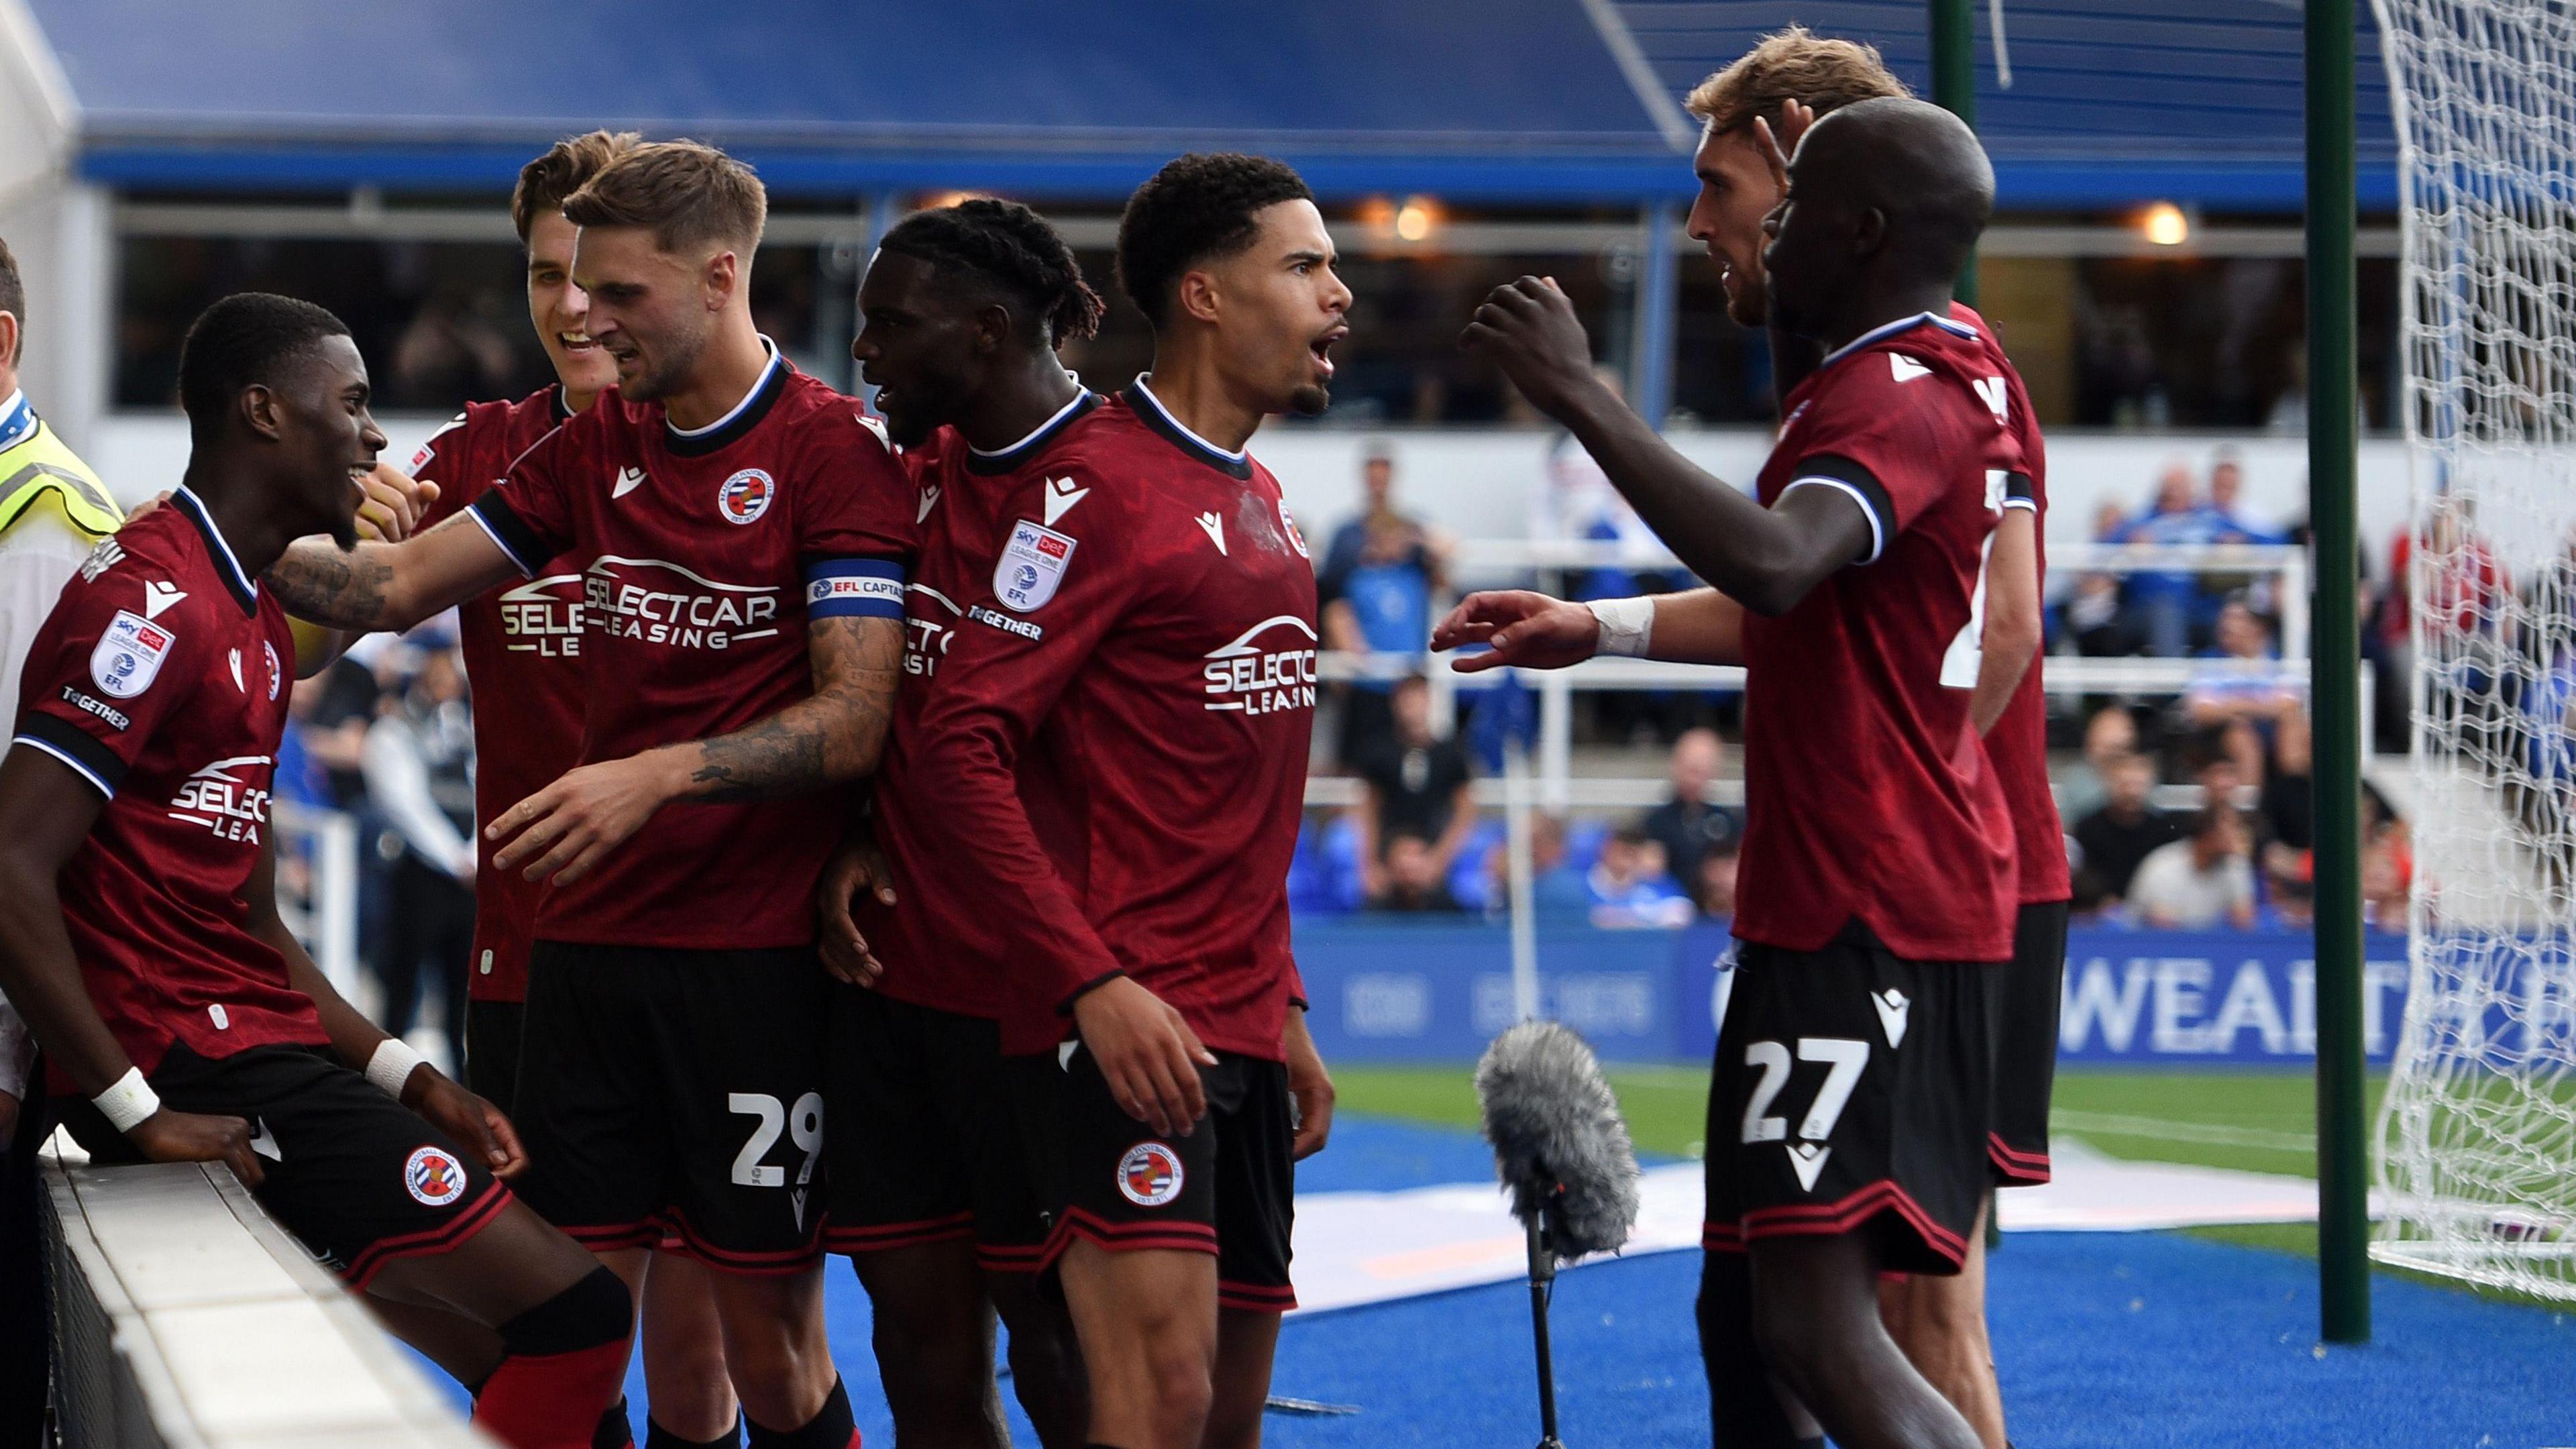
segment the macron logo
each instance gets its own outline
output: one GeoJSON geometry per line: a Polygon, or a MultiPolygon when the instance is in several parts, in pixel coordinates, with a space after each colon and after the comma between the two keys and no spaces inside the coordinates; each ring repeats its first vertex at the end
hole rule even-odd
{"type": "Polygon", "coordinates": [[[1204,512],[1197,516],[1196,520],[1218,549],[1222,556],[1228,553],[1224,537],[1221,518],[1215,512],[1204,512]]]}
{"type": "Polygon", "coordinates": [[[1071,478],[1060,478],[1047,481],[1044,505],[1044,523],[1051,527],[1073,506],[1088,494],[1089,488],[1077,488],[1071,478]]]}
{"type": "Polygon", "coordinates": [[[146,619],[153,619],[173,605],[188,596],[185,592],[164,581],[146,581],[144,585],[146,619]]]}
{"type": "Polygon", "coordinates": [[[1893,379],[1900,384],[1929,375],[1931,368],[1900,353],[1889,353],[1893,379]]]}
{"type": "Polygon", "coordinates": [[[916,524],[924,522],[938,501],[941,490],[940,485],[934,484],[924,490],[917,507],[916,524]]]}
{"type": "Polygon", "coordinates": [[[644,470],[630,466],[621,468],[617,480],[612,489],[611,499],[624,497],[641,486],[646,476],[644,470]]]}

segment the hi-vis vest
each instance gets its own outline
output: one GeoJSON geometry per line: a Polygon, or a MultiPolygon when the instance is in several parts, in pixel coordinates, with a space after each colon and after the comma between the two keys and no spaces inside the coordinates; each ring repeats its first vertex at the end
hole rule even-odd
{"type": "Polygon", "coordinates": [[[59,439],[23,399],[6,417],[0,417],[0,534],[15,526],[30,510],[50,501],[75,528],[95,539],[114,533],[123,523],[123,513],[93,471],[59,439]]]}

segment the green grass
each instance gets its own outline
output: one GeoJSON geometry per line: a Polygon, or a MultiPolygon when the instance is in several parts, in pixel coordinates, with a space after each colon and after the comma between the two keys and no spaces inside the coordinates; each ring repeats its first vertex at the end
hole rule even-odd
{"type": "MultiPolygon", "coordinates": [[[[2315,1175],[2313,1080],[2297,1072],[2217,1073],[2186,1071],[2148,1073],[2064,1071],[2056,1078],[2054,1131],[2080,1138],[2112,1157],[2308,1176],[2315,1175]]],[[[1456,1066],[1379,1067],[1338,1067],[1334,1074],[1342,1109],[1474,1129],[1480,1120],[1470,1069],[1456,1066]]],[[[1704,1132],[1707,1072],[1695,1067],[1612,1067],[1606,1072],[1640,1149],[1672,1155],[1698,1156],[1704,1132]]],[[[2187,1230],[2204,1238],[2311,1256],[2317,1252],[2315,1225],[2303,1223],[2231,1225],[2187,1230]]],[[[2374,1076],[2368,1084],[2366,1111],[2374,1116],[2385,1079],[2374,1076]]]]}

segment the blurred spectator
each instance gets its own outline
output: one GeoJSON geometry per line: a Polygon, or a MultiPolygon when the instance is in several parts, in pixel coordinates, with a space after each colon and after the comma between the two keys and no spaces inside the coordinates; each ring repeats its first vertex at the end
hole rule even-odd
{"type": "MultiPolygon", "coordinates": [[[[1561,816],[1546,814],[1531,815],[1532,889],[1534,909],[1544,916],[1588,911],[1592,901],[1584,870],[1572,857],[1566,824],[1561,816]]],[[[1509,842],[1507,837],[1495,843],[1487,855],[1488,899],[1498,913],[1509,909],[1509,842]]]]}
{"type": "Polygon", "coordinates": [[[1431,845],[1419,832],[1406,829],[1388,839],[1382,889],[1371,896],[1370,910],[1393,913],[1442,913],[1462,910],[1445,885],[1445,872],[1434,863],[1431,845]]]}
{"type": "Polygon", "coordinates": [[[2138,866],[2125,899],[2138,924],[2165,929],[2209,929],[2224,925],[2249,930],[2254,923],[2254,884],[2249,858],[2249,838],[2242,814],[2231,805],[2213,801],[2197,815],[2191,836],[2156,848],[2138,866]]]}
{"type": "Polygon", "coordinates": [[[449,400],[501,396],[515,375],[517,358],[511,337],[489,314],[498,298],[445,292],[428,299],[395,342],[390,390],[401,399],[444,408],[449,400]]]}
{"type": "MultiPolygon", "coordinates": [[[[2117,575],[2105,572],[2080,574],[2066,596],[2056,605],[2058,623],[2055,647],[2087,657],[2123,657],[2135,654],[2140,646],[2124,613],[2121,581],[2117,575]]],[[[2127,515],[2118,503],[2105,501],[2096,512],[2091,539],[2097,543],[2117,543],[2127,524],[2127,515]]]]}
{"type": "Polygon", "coordinates": [[[2226,746],[2250,781],[2262,779],[2264,761],[2281,718],[2304,710],[2304,689],[2280,671],[2267,624],[2239,599],[2223,604],[2215,629],[2215,646],[2208,657],[2216,662],[2194,673],[2183,700],[2183,714],[2195,727],[2226,729],[2226,746]]]}
{"type": "MultiPolygon", "coordinates": [[[[1335,529],[1318,570],[1318,595],[1325,648],[1338,651],[1400,655],[1418,661],[1427,650],[1432,594],[1445,586],[1446,546],[1418,520],[1397,510],[1393,503],[1394,457],[1387,444],[1372,444],[1364,459],[1362,511],[1335,529]]],[[[1345,768],[1356,768],[1371,747],[1391,734],[1387,679],[1366,679],[1345,689],[1338,756],[1345,768]]]]}
{"type": "Polygon", "coordinates": [[[2150,803],[2155,780],[2153,763],[2143,755],[2129,754],[2112,761],[2106,772],[2110,787],[2104,805],[2078,822],[2073,833],[2081,854],[2075,897],[2097,907],[2126,899],[2140,864],[2156,850],[2175,840],[2180,832],[2176,824],[2150,803]]]}
{"type": "Polygon", "coordinates": [[[378,712],[382,691],[371,663],[383,649],[382,636],[368,636],[331,664],[323,673],[299,685],[296,705],[302,706],[308,690],[312,697],[311,707],[298,711],[302,752],[321,773],[325,793],[322,803],[334,809],[355,810],[364,803],[365,788],[360,763],[366,732],[378,712]]]}
{"type": "Polygon", "coordinates": [[[1410,833],[1427,843],[1433,872],[1444,880],[1476,820],[1468,756],[1454,739],[1435,739],[1431,727],[1427,682],[1417,675],[1397,682],[1391,698],[1392,735],[1369,749],[1355,762],[1365,785],[1355,816],[1368,894],[1375,898],[1386,890],[1387,849],[1399,835],[1410,833]]]}
{"type": "Polygon", "coordinates": [[[2099,808],[2109,798],[2108,771],[2116,761],[2137,751],[2139,742],[2135,717],[2127,707],[2114,704],[2099,709],[2086,720],[2082,748],[2084,768],[2074,773],[2058,792],[2061,815],[2068,821],[2079,821],[2099,808]]]}
{"type": "Polygon", "coordinates": [[[2385,932],[2405,932],[2408,928],[2412,870],[2411,837],[2404,823],[2392,821],[2377,829],[2367,831],[2362,860],[2362,890],[2366,924],[2385,932]]]}
{"type": "Polygon", "coordinates": [[[1701,916],[1715,920],[1731,920],[1736,909],[1739,854],[1737,846],[1733,842],[1712,848],[1702,855],[1693,879],[1696,888],[1695,903],[1701,916]]]}
{"type": "Polygon", "coordinates": [[[362,750],[363,773],[371,802],[388,827],[382,839],[390,848],[388,898],[375,964],[385,996],[375,1019],[387,1032],[400,1037],[410,1032],[424,987],[444,1003],[443,1027],[453,1055],[462,1041],[468,965],[473,940],[475,856],[472,724],[461,660],[450,641],[440,638],[418,655],[417,669],[388,710],[367,729],[362,750]]]}
{"type": "Polygon", "coordinates": [[[1586,878],[1592,899],[1591,924],[1603,928],[1676,927],[1687,924],[1694,914],[1694,906],[1667,871],[1662,846],[1640,828],[1626,827],[1615,832],[1604,842],[1599,858],[1586,878]]]}
{"type": "Polygon", "coordinates": [[[1662,846],[1671,872],[1678,880],[1696,881],[1701,858],[1713,849],[1732,849],[1743,833],[1741,816],[1730,808],[1708,803],[1705,794],[1724,766],[1724,744],[1714,730],[1702,727],[1685,730],[1671,749],[1668,766],[1672,798],[1643,816],[1639,827],[1662,846]]]}
{"type": "MultiPolygon", "coordinates": [[[[2182,657],[2188,654],[2200,595],[2199,576],[2190,570],[2153,570],[2131,574],[2128,587],[2129,626],[2153,656],[2182,657]]],[[[2123,527],[2116,540],[2122,543],[2176,547],[2203,546],[2217,542],[2222,531],[2217,517],[2194,500],[2192,473],[2187,464],[2177,461],[2168,464],[2159,478],[2149,509],[2123,527]]]]}
{"type": "Polygon", "coordinates": [[[2258,806],[2267,857],[2276,847],[2295,854],[2307,852],[2313,845],[2312,725],[2303,711],[2281,715],[2274,741],[2272,768],[2265,775],[2258,806]]]}

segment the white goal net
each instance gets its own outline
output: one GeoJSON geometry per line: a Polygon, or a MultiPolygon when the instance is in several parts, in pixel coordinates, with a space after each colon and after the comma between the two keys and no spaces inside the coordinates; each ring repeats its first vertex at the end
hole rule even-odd
{"type": "Polygon", "coordinates": [[[2373,1252],[2381,1260],[2555,1299],[2576,1298],[2576,888],[2576,8],[2565,0],[2375,0],[2402,149],[2406,395],[2402,413],[2412,451],[2411,610],[2415,809],[2410,996],[2377,1132],[2386,1210],[2373,1252]]]}

